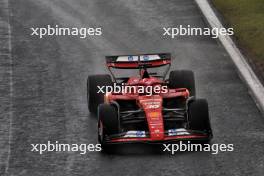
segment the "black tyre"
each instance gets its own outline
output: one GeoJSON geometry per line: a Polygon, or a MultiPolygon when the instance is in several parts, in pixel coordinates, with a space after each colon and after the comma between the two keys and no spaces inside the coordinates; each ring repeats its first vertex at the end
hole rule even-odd
{"type": "Polygon", "coordinates": [[[120,126],[119,123],[118,113],[117,109],[113,106],[109,104],[100,104],[98,108],[98,131],[102,130],[103,130],[103,132],[101,131],[101,134],[99,133],[100,136],[99,137],[103,138],[107,135],[110,135],[119,133],[120,126]]]}
{"type": "Polygon", "coordinates": [[[113,106],[109,104],[100,104],[98,108],[98,140],[101,145],[102,149],[102,150],[106,152],[111,150],[112,148],[113,147],[105,142],[107,136],[109,135],[118,134],[120,131],[120,127],[119,122],[118,113],[117,109],[113,106]]]}
{"type": "Polygon", "coordinates": [[[188,112],[189,129],[194,130],[203,131],[210,135],[210,137],[212,137],[212,133],[210,121],[209,116],[208,104],[206,100],[204,99],[195,99],[189,103],[188,112]]]}
{"type": "Polygon", "coordinates": [[[194,73],[192,71],[188,70],[173,70],[175,71],[171,71],[169,77],[169,88],[187,88],[189,90],[190,94],[190,96],[195,96],[196,94],[195,86],[195,82],[194,73]]]}
{"type": "Polygon", "coordinates": [[[87,81],[87,96],[88,108],[91,113],[96,113],[98,105],[104,102],[104,93],[98,93],[99,90],[97,86],[112,86],[113,82],[112,84],[111,76],[109,75],[89,75],[87,81]]]}

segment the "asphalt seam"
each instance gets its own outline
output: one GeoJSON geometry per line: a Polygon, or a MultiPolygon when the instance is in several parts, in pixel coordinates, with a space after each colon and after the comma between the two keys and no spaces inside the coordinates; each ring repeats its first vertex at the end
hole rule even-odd
{"type": "Polygon", "coordinates": [[[6,63],[8,68],[7,73],[6,72],[4,76],[9,75],[8,81],[9,83],[9,89],[8,118],[9,116],[8,136],[7,157],[5,161],[4,175],[8,175],[9,163],[11,150],[12,132],[11,127],[12,129],[13,109],[13,104],[12,100],[13,96],[13,61],[11,51],[11,34],[10,17],[9,4],[9,0],[0,0],[0,4],[3,16],[0,19],[1,26],[0,27],[2,28],[1,33],[1,47],[0,54],[1,58],[5,57],[7,59],[1,59],[1,63],[6,63]]]}
{"type": "MultiPolygon", "coordinates": [[[[250,91],[250,93],[249,93],[253,98],[257,106],[264,115],[264,88],[260,81],[250,66],[247,62],[245,57],[240,51],[236,45],[233,41],[230,36],[226,35],[227,36],[219,35],[219,40],[222,44],[230,56],[234,63],[237,68],[239,74],[242,79],[247,85],[250,91]]],[[[209,0],[195,0],[202,13],[211,27],[221,28],[224,27],[221,22],[218,18],[208,1],[209,0]]]]}

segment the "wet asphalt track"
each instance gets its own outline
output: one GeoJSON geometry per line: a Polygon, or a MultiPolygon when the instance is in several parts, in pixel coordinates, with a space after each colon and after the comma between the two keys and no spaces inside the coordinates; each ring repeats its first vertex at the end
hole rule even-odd
{"type": "Polygon", "coordinates": [[[192,24],[194,26],[205,27],[206,25],[195,3],[191,0],[102,0],[98,1],[94,0],[10,0],[12,36],[13,74],[14,86],[11,152],[9,162],[8,175],[19,176],[27,176],[52,175],[56,176],[103,175],[175,175],[179,176],[186,175],[264,175],[264,120],[248,93],[247,89],[238,76],[231,60],[221,45],[209,37],[179,37],[175,39],[169,39],[162,36],[162,27],[192,24]],[[105,55],[136,53],[143,53],[146,52],[172,52],[174,59],[172,69],[192,69],[196,74],[198,96],[208,99],[214,136],[213,143],[234,143],[235,152],[227,152],[214,155],[205,152],[187,153],[179,153],[172,155],[157,152],[150,146],[128,146],[118,153],[113,155],[109,155],[93,152],[82,155],[75,153],[56,153],[52,152],[41,155],[31,152],[31,143],[45,143],[49,140],[64,143],[97,143],[96,118],[91,116],[87,111],[86,96],[86,79],[88,74],[105,73],[104,60],[105,55]],[[90,37],[86,39],[80,39],[76,37],[51,37],[41,40],[35,37],[30,36],[30,27],[39,27],[56,24],[69,27],[102,27],[104,35],[97,37],[90,37]]]}

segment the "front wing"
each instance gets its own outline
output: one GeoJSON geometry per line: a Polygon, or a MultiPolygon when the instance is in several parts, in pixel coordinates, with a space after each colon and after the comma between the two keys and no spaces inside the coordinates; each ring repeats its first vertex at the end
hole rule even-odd
{"type": "Polygon", "coordinates": [[[105,142],[110,144],[121,143],[163,143],[176,141],[189,140],[208,140],[212,138],[213,137],[209,134],[201,131],[188,130],[183,128],[178,128],[180,129],[171,129],[164,132],[164,138],[161,140],[156,140],[152,139],[148,132],[144,131],[130,131],[122,133],[116,135],[112,135],[107,137],[105,142]]]}

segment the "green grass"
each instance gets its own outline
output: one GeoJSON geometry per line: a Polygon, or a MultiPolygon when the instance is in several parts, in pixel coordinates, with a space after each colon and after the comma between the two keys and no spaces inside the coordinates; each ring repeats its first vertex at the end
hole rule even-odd
{"type": "Polygon", "coordinates": [[[255,59],[259,61],[264,62],[264,0],[213,0],[213,3],[218,11],[223,15],[225,19],[229,26],[234,28],[235,36],[238,40],[238,44],[243,48],[255,59]]]}

